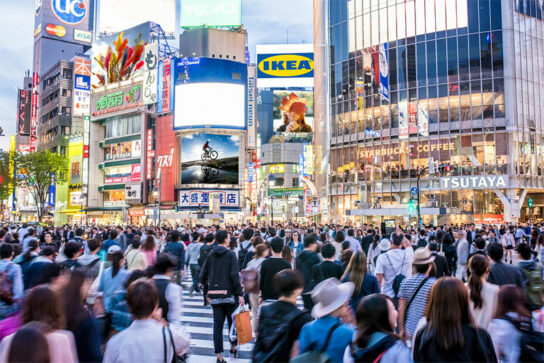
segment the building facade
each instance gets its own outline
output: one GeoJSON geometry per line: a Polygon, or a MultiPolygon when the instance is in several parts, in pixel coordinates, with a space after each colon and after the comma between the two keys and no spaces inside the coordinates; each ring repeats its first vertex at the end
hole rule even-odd
{"type": "MultiPolygon", "coordinates": [[[[375,223],[392,218],[401,223],[417,222],[416,213],[409,208],[419,193],[423,223],[495,223],[533,218],[541,220],[544,203],[544,31],[542,4],[536,1],[484,0],[460,0],[364,1],[332,0],[316,9],[316,14],[325,13],[316,31],[326,30],[327,52],[331,54],[324,62],[330,86],[326,95],[331,136],[329,145],[330,167],[328,181],[330,215],[334,220],[375,223]],[[527,208],[528,198],[534,200],[534,209],[527,208]]],[[[316,78],[316,89],[326,86],[324,79],[316,78]]]]}

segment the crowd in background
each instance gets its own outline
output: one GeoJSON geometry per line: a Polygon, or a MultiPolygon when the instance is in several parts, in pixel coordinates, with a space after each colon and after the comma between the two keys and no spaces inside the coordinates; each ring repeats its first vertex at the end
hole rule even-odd
{"type": "MultiPolygon", "coordinates": [[[[182,278],[190,274],[189,295],[202,295],[202,305],[210,305],[213,313],[213,340],[218,362],[224,362],[223,327],[232,325],[232,315],[240,305],[249,305],[254,339],[253,360],[258,362],[319,361],[325,357],[333,362],[490,361],[513,362],[544,359],[544,301],[544,225],[425,226],[421,229],[396,227],[392,232],[366,223],[361,228],[339,225],[301,225],[290,224],[218,226],[138,227],[67,226],[52,228],[26,225],[7,225],[0,229],[0,361],[15,362],[92,362],[183,361],[190,352],[190,337],[182,325],[182,278]]],[[[231,340],[230,357],[238,356],[236,340],[231,340]]]]}

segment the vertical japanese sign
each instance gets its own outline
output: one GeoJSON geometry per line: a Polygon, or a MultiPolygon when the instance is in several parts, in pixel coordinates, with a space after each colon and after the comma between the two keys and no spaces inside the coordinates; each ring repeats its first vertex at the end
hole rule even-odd
{"type": "Polygon", "coordinates": [[[144,105],[153,104],[157,102],[157,92],[158,78],[157,74],[158,70],[158,44],[156,41],[155,43],[149,44],[145,47],[144,56],[145,66],[143,86],[143,101],[144,105]]]}
{"type": "Polygon", "coordinates": [[[155,153],[153,149],[153,132],[152,128],[147,130],[146,141],[147,158],[146,167],[146,179],[148,180],[152,179],[152,160],[155,155],[155,153]]]}
{"type": "Polygon", "coordinates": [[[379,45],[379,64],[380,82],[379,89],[381,98],[385,100],[389,100],[389,75],[388,52],[388,47],[387,43],[383,43],[379,45]]]}
{"type": "Polygon", "coordinates": [[[256,69],[253,65],[248,68],[248,88],[247,86],[248,94],[247,99],[248,103],[247,122],[248,127],[247,148],[251,149],[256,148],[256,83],[256,69]]]}
{"type": "MultiPolygon", "coordinates": [[[[82,182],[82,191],[83,195],[86,195],[88,191],[88,182],[89,172],[88,174],[89,166],[89,145],[90,123],[90,116],[86,115],[84,118],[83,139],[83,159],[82,182]]],[[[85,207],[85,205],[82,206],[85,207]]]]}
{"type": "Polygon", "coordinates": [[[74,76],[74,88],[72,114],[75,116],[84,116],[89,114],[90,110],[90,95],[91,73],[91,61],[82,57],[75,57],[74,76]]]}
{"type": "Polygon", "coordinates": [[[409,134],[408,130],[409,128],[408,102],[406,101],[402,101],[398,103],[399,119],[399,139],[404,139],[408,138],[409,134]]]}
{"type": "Polygon", "coordinates": [[[31,109],[31,94],[30,90],[18,90],[18,103],[17,126],[17,133],[20,135],[29,135],[30,131],[31,109]]]}
{"type": "Polygon", "coordinates": [[[37,143],[37,124],[38,102],[38,81],[39,83],[38,73],[33,73],[32,91],[31,108],[30,136],[30,152],[36,151],[37,143]]]}
{"type": "Polygon", "coordinates": [[[162,112],[165,113],[170,111],[170,91],[171,69],[171,58],[167,58],[163,61],[162,84],[162,112]]]}

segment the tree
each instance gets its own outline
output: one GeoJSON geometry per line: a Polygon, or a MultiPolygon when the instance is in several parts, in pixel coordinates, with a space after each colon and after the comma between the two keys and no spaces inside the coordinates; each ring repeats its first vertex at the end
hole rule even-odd
{"type": "Polygon", "coordinates": [[[13,176],[13,164],[14,160],[12,155],[8,152],[1,152],[0,155],[0,199],[1,201],[9,199],[12,191],[16,186],[17,181],[13,176]]]}
{"type": "Polygon", "coordinates": [[[66,182],[69,169],[68,166],[68,160],[65,156],[47,151],[33,152],[25,155],[17,154],[15,159],[19,172],[23,176],[19,181],[19,185],[26,185],[28,188],[36,203],[38,221],[40,221],[45,211],[45,207],[48,197],[51,184],[66,182]]]}

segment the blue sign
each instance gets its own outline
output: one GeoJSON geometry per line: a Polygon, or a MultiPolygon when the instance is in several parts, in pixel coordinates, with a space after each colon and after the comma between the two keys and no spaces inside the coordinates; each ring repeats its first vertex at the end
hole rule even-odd
{"type": "Polygon", "coordinates": [[[75,81],[74,88],[81,90],[90,90],[90,76],[76,74],[75,77],[75,81]]]}
{"type": "Polygon", "coordinates": [[[381,97],[385,100],[389,100],[389,75],[388,52],[388,47],[387,43],[383,43],[379,45],[379,68],[380,80],[379,89],[381,97]]]}
{"type": "Polygon", "coordinates": [[[84,21],[87,15],[87,10],[88,8],[84,0],[51,0],[51,9],[54,15],[62,22],[69,25],[75,25],[80,23],[84,21]]]}
{"type": "Polygon", "coordinates": [[[49,189],[48,200],[47,204],[51,207],[54,207],[55,205],[55,185],[53,184],[51,184],[49,189]]]}
{"type": "Polygon", "coordinates": [[[257,58],[258,78],[313,78],[314,74],[314,53],[284,53],[282,54],[258,54],[257,58]]]}
{"type": "Polygon", "coordinates": [[[418,192],[418,188],[416,187],[412,187],[410,191],[412,195],[416,195],[418,192]]]}
{"type": "Polygon", "coordinates": [[[193,58],[180,58],[176,59],[172,66],[175,70],[175,84],[188,83],[213,82],[247,84],[247,64],[224,59],[191,57],[193,58]]]}

